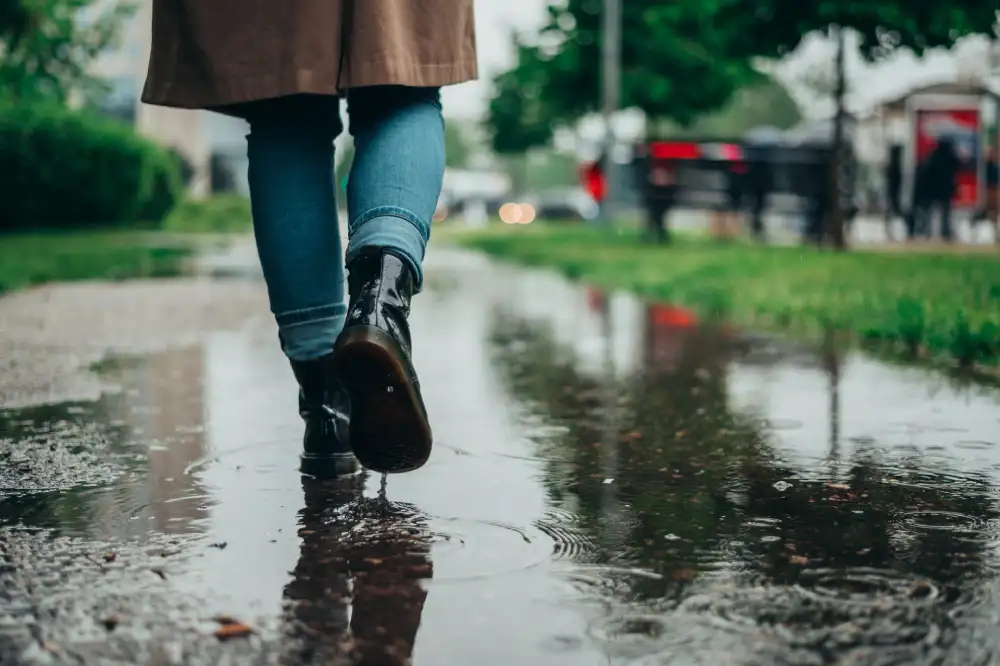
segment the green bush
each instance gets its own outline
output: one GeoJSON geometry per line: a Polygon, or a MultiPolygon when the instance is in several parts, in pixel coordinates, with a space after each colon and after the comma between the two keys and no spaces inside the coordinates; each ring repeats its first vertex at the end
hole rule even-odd
{"type": "Polygon", "coordinates": [[[246,233],[252,229],[250,200],[240,195],[228,194],[215,196],[200,200],[186,200],[175,207],[167,217],[163,225],[163,230],[180,233],[246,233]]]}
{"type": "Polygon", "coordinates": [[[0,230],[58,228],[77,228],[128,224],[140,221],[159,222],[173,208],[182,192],[179,165],[167,150],[137,135],[131,128],[116,121],[52,105],[15,105],[0,102],[0,199],[3,211],[0,215],[0,230]]]}

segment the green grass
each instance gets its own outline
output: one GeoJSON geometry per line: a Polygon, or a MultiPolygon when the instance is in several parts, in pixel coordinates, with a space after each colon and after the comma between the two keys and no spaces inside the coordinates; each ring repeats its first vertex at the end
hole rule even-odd
{"type": "Polygon", "coordinates": [[[248,233],[252,231],[250,200],[243,196],[226,194],[214,196],[201,200],[185,200],[174,208],[164,221],[162,230],[173,233],[227,234],[240,233],[248,233]]]}
{"type": "Polygon", "coordinates": [[[635,232],[533,225],[528,227],[493,228],[480,231],[434,230],[445,240],[524,264],[554,267],[569,277],[607,288],[626,289],[652,299],[691,307],[705,317],[727,319],[743,326],[786,331],[808,338],[832,328],[853,334],[861,342],[890,352],[969,367],[996,366],[1000,360],[1000,253],[969,252],[921,253],[859,251],[838,253],[806,248],[759,247],[741,243],[721,244],[683,237],[670,247],[644,246],[635,232]]]}
{"type": "Polygon", "coordinates": [[[0,234],[0,293],[45,282],[96,279],[115,280],[138,277],[165,277],[178,275],[183,271],[185,262],[195,249],[191,243],[172,244],[156,233],[129,231],[54,231],[43,232],[0,234]]]}

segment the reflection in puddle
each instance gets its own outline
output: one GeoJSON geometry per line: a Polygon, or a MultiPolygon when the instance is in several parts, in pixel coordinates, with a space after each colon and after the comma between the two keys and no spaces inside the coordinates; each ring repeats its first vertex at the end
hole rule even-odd
{"type": "Polygon", "coordinates": [[[956,388],[922,371],[886,366],[827,344],[815,352],[699,324],[689,312],[580,288],[558,279],[444,253],[431,268],[427,301],[413,312],[417,359],[439,442],[431,463],[414,475],[323,481],[298,474],[299,425],[292,379],[269,330],[211,335],[204,346],[101,367],[118,388],[97,402],[0,413],[0,570],[17,572],[0,584],[13,626],[43,625],[45,638],[94,658],[129,663],[573,664],[880,664],[987,663],[1000,657],[995,611],[1000,533],[1000,453],[996,433],[997,393],[956,388]],[[220,614],[250,625],[254,634],[244,642],[219,643],[214,634],[220,614]],[[79,625],[43,618],[86,617],[79,625]]]}
{"type": "MultiPolygon", "coordinates": [[[[723,332],[677,324],[650,308],[646,316],[645,352],[630,372],[597,373],[559,340],[558,322],[510,306],[495,313],[490,340],[496,369],[517,401],[565,429],[552,435],[564,464],[551,493],[558,502],[572,499],[579,521],[592,534],[600,533],[603,473],[600,448],[614,446],[618,465],[615,482],[630,527],[622,547],[605,552],[581,551],[580,556],[608,566],[603,575],[583,577],[608,605],[590,634],[626,663],[710,663],[719,645],[746,655],[736,662],[728,651],[725,663],[821,663],[833,653],[852,663],[914,663],[937,650],[955,648],[958,632],[976,633],[975,625],[955,626],[954,616],[973,616],[991,600],[979,586],[1000,564],[991,545],[997,542],[996,482],[982,466],[970,466],[964,451],[978,456],[994,449],[987,439],[955,438],[956,432],[987,434],[997,397],[971,400],[917,371],[884,368],[864,357],[821,354],[814,359],[753,354],[723,332]],[[601,436],[609,414],[599,395],[611,383],[616,396],[614,437],[601,436]],[[665,574],[659,579],[633,577],[606,587],[611,569],[630,568],[665,574]],[[894,433],[907,433],[908,445],[882,448],[894,433]],[[905,412],[910,422],[885,424],[905,412]]],[[[971,655],[996,650],[995,642],[964,645],[971,655]]],[[[590,292],[587,306],[603,301],[590,292]]]]}
{"type": "Polygon", "coordinates": [[[203,419],[201,349],[172,350],[149,358],[123,360],[101,364],[100,371],[121,389],[108,393],[95,403],[46,406],[0,414],[0,437],[7,463],[0,474],[0,524],[52,528],[66,535],[86,535],[96,538],[129,538],[152,532],[161,533],[188,532],[195,528],[193,521],[204,514],[204,505],[184,499],[200,495],[197,481],[183,472],[188,460],[201,455],[203,440],[200,429],[203,419]]]}

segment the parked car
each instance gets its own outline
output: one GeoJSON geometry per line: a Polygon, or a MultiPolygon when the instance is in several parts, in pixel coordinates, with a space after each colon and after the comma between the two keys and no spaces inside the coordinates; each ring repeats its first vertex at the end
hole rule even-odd
{"type": "Polygon", "coordinates": [[[526,197],[526,203],[530,203],[534,207],[537,219],[561,222],[580,222],[595,219],[598,213],[598,206],[585,192],[579,189],[546,191],[533,196],[526,197]]]}

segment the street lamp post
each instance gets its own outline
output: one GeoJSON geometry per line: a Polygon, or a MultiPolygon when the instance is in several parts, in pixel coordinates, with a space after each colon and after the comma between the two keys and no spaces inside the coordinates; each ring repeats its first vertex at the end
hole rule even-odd
{"type": "Polygon", "coordinates": [[[615,113],[619,110],[621,90],[622,13],[622,0],[604,0],[602,33],[602,113],[604,124],[603,170],[605,182],[605,194],[601,212],[604,223],[610,225],[613,220],[613,207],[616,180],[613,173],[614,165],[613,153],[615,145],[615,138],[612,122],[615,113]]]}

